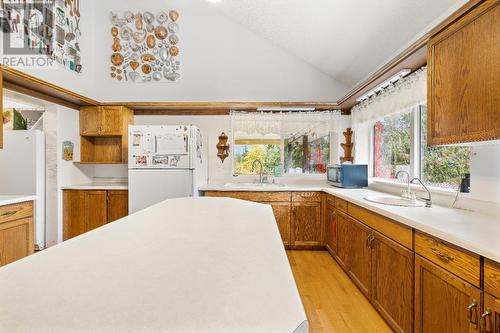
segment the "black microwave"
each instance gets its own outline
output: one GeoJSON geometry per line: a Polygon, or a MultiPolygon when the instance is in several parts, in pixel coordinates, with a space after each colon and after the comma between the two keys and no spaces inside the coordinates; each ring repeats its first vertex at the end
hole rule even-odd
{"type": "Polygon", "coordinates": [[[327,166],[327,179],[330,184],[337,187],[346,188],[360,188],[368,186],[368,165],[364,164],[340,164],[340,165],[327,166]]]}

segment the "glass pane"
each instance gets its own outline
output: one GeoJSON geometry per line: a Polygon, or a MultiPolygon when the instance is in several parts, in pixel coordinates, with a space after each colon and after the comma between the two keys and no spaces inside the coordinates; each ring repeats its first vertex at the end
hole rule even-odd
{"type": "Polygon", "coordinates": [[[411,113],[402,113],[386,117],[374,125],[374,176],[382,178],[395,179],[396,173],[402,169],[410,173],[411,122],[411,113]]]}
{"type": "Polygon", "coordinates": [[[421,122],[421,178],[423,182],[436,186],[453,188],[457,188],[461,179],[466,173],[470,173],[470,167],[471,147],[459,147],[427,146],[427,106],[423,105],[420,112],[421,122]]]}
{"type": "Polygon", "coordinates": [[[286,139],[284,148],[285,154],[285,172],[290,173],[300,173],[317,174],[326,173],[326,168],[329,162],[330,146],[330,135],[326,135],[319,137],[315,134],[308,134],[286,139]]]}
{"type": "Polygon", "coordinates": [[[273,174],[276,167],[280,166],[280,144],[235,144],[234,149],[235,173],[242,175],[258,174],[260,170],[258,165],[255,169],[256,170],[252,171],[252,164],[257,159],[261,161],[264,169],[264,173],[273,174]]]}

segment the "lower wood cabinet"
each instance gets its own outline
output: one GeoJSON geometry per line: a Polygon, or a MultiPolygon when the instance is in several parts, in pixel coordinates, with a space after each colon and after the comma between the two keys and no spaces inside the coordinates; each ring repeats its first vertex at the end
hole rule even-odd
{"type": "Polygon", "coordinates": [[[337,251],[337,215],[334,207],[328,204],[326,205],[325,214],[325,245],[328,251],[334,256],[337,251]]]}
{"type": "Polygon", "coordinates": [[[481,328],[481,332],[488,333],[500,333],[500,299],[497,298],[485,292],[484,295],[484,305],[483,310],[480,321],[481,328]]]}
{"type": "Polygon", "coordinates": [[[350,229],[349,225],[350,223],[347,215],[336,211],[337,239],[337,249],[335,257],[339,264],[346,270],[348,269],[347,267],[349,259],[350,253],[350,229]]]}
{"type": "Polygon", "coordinates": [[[271,205],[273,210],[274,215],[277,223],[280,234],[284,245],[291,245],[291,204],[287,202],[273,202],[271,203],[265,203],[271,205]]]}
{"type": "Polygon", "coordinates": [[[34,253],[33,209],[32,201],[23,203],[8,205],[0,207],[0,266],[8,264],[34,253]]]}
{"type": "Polygon", "coordinates": [[[365,295],[365,296],[370,297],[371,293],[372,266],[371,261],[372,254],[369,242],[371,235],[371,230],[361,223],[349,217],[348,218],[347,230],[348,234],[347,238],[348,242],[349,250],[347,262],[347,271],[355,283],[365,295]]]}
{"type": "Polygon", "coordinates": [[[67,240],[74,237],[97,228],[122,217],[128,215],[128,198],[128,191],[83,190],[63,190],[63,239],[67,240]]]}
{"type": "Polygon", "coordinates": [[[292,243],[296,246],[319,246],[323,244],[321,237],[321,202],[292,202],[292,243]]]}
{"type": "Polygon", "coordinates": [[[373,231],[369,244],[372,249],[372,286],[371,299],[374,306],[396,332],[413,332],[414,318],[414,283],[414,252],[402,246],[377,232],[373,231]]]}
{"type": "Polygon", "coordinates": [[[416,254],[415,263],[415,332],[420,333],[440,332],[467,333],[480,331],[481,310],[482,308],[481,299],[482,293],[478,288],[416,254]]]}

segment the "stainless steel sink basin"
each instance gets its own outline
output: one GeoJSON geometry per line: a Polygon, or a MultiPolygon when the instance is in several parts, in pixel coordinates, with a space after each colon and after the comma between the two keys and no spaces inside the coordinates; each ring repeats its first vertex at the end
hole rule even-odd
{"type": "Polygon", "coordinates": [[[394,206],[407,207],[425,207],[425,203],[422,202],[417,200],[411,200],[393,196],[385,196],[371,195],[373,196],[368,195],[364,199],[371,202],[377,203],[394,206]]]}
{"type": "Polygon", "coordinates": [[[227,183],[223,186],[229,188],[250,188],[269,187],[286,187],[286,185],[284,184],[270,183],[227,183]]]}

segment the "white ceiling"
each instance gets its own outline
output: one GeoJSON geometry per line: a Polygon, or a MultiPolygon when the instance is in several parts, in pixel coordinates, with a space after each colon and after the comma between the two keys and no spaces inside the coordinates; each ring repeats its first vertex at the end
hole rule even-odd
{"type": "Polygon", "coordinates": [[[221,11],[228,17],[312,65],[345,86],[349,89],[375,71],[430,28],[463,4],[466,0],[223,0],[213,4],[214,8],[221,11]]]}

